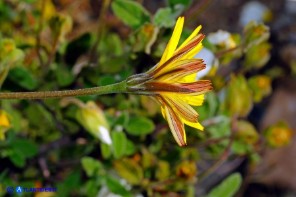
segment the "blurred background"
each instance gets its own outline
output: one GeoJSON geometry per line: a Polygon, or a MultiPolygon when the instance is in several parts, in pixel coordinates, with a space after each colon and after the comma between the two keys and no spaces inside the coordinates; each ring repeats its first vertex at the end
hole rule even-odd
{"type": "Polygon", "coordinates": [[[171,134],[166,121],[162,117],[159,105],[148,97],[122,94],[43,100],[0,100],[0,196],[94,196],[103,197],[132,196],[257,196],[282,196],[289,197],[296,196],[296,141],[294,133],[296,128],[296,0],[269,1],[225,0],[113,0],[1,0],[0,5],[0,86],[2,92],[35,91],[75,89],[106,85],[122,81],[132,74],[145,72],[158,62],[171,35],[177,18],[183,15],[185,19],[182,41],[199,25],[203,25],[201,32],[207,36],[203,42],[204,48],[195,56],[204,60],[207,65],[206,69],[197,74],[197,79],[208,79],[212,81],[214,90],[207,94],[204,104],[196,108],[201,123],[206,128],[203,132],[186,126],[188,146],[179,148],[171,134]],[[17,192],[18,185],[24,188],[53,188],[53,192],[17,192]]]}

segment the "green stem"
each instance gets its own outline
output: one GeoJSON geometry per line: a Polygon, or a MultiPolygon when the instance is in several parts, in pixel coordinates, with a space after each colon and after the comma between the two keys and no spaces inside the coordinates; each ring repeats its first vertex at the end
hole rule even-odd
{"type": "Polygon", "coordinates": [[[126,89],[126,81],[122,81],[122,82],[114,84],[104,86],[89,88],[72,90],[52,91],[29,92],[0,93],[0,99],[43,99],[54,98],[71,97],[87,95],[98,95],[116,93],[123,93],[127,92],[126,89]]]}

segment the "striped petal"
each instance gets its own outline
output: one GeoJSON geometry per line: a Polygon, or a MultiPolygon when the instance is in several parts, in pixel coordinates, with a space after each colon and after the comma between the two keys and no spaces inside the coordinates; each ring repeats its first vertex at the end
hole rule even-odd
{"type": "Polygon", "coordinates": [[[170,40],[167,45],[162,57],[158,65],[161,65],[170,58],[171,58],[176,49],[181,36],[182,31],[184,22],[184,17],[179,17],[177,21],[172,35],[170,40]]]}
{"type": "Polygon", "coordinates": [[[186,145],[186,136],[185,132],[184,125],[181,120],[175,113],[173,110],[166,106],[164,106],[165,115],[167,119],[171,132],[172,133],[175,140],[178,144],[179,146],[183,146],[186,145]]]}
{"type": "MultiPolygon", "coordinates": [[[[159,72],[157,76],[155,76],[155,79],[161,81],[168,81],[173,82],[183,78],[188,75],[192,74],[196,74],[199,71],[203,70],[205,67],[205,65],[201,59],[188,59],[184,60],[181,60],[174,62],[170,69],[164,69],[160,72],[159,72]]],[[[195,81],[196,81],[195,77],[194,80],[195,81]]]]}
{"type": "Polygon", "coordinates": [[[181,89],[183,90],[183,89],[188,91],[189,90],[193,92],[189,95],[200,95],[208,91],[212,90],[212,88],[211,81],[207,80],[198,80],[200,81],[196,81],[191,83],[184,83],[180,84],[181,89]]]}
{"type": "MultiPolygon", "coordinates": [[[[178,51],[174,53],[174,55],[162,64],[159,63],[156,67],[153,67],[149,72],[150,75],[154,76],[158,74],[164,69],[170,69],[174,62],[175,62],[178,60],[183,59],[189,59],[184,57],[186,56],[185,55],[191,51],[193,49],[195,49],[195,51],[199,51],[197,49],[201,50],[202,45],[201,44],[199,48],[198,46],[205,36],[202,34],[200,34],[197,36],[185,46],[178,51]]],[[[193,57],[189,58],[190,59],[193,59],[191,58],[193,57]]]]}
{"type": "Polygon", "coordinates": [[[188,104],[181,100],[177,98],[171,98],[167,96],[164,96],[163,99],[164,99],[166,104],[176,112],[182,119],[186,119],[188,121],[192,122],[196,122],[198,117],[198,113],[188,104]]]}
{"type": "Polygon", "coordinates": [[[181,48],[182,48],[192,40],[199,32],[202,27],[200,24],[191,34],[178,48],[177,51],[181,48]]]}
{"type": "Polygon", "coordinates": [[[200,42],[200,43],[196,45],[193,49],[183,56],[182,59],[189,59],[194,57],[203,47],[201,41],[200,42]]]}

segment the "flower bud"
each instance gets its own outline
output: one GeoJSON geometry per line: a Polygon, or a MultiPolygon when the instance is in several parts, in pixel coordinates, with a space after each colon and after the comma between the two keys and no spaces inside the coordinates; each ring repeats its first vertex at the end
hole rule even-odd
{"type": "Polygon", "coordinates": [[[225,104],[225,109],[228,110],[231,115],[236,115],[240,117],[244,117],[248,115],[252,107],[252,98],[251,91],[250,91],[246,80],[244,76],[240,75],[238,76],[232,76],[227,89],[225,104]]]}
{"type": "Polygon", "coordinates": [[[193,180],[195,178],[197,171],[196,163],[193,161],[184,161],[177,166],[177,171],[176,173],[178,177],[183,178],[187,180],[193,180]]]}
{"type": "Polygon", "coordinates": [[[253,77],[248,80],[249,87],[251,88],[253,94],[253,98],[255,102],[260,102],[264,97],[269,95],[271,92],[272,91],[271,86],[271,79],[267,76],[263,75],[259,75],[254,77],[253,77]]]}
{"type": "Polygon", "coordinates": [[[84,128],[89,132],[96,137],[98,137],[102,142],[107,144],[111,146],[112,142],[109,132],[109,126],[103,112],[93,101],[89,101],[78,110],[76,116],[77,119],[84,128]]]}
{"type": "Polygon", "coordinates": [[[235,135],[235,137],[239,140],[240,140],[248,144],[255,144],[259,140],[259,136],[257,132],[256,131],[255,127],[249,122],[243,120],[239,120],[237,123],[237,131],[235,135]]]}
{"type": "Polygon", "coordinates": [[[270,127],[265,130],[264,135],[266,138],[267,144],[272,147],[277,148],[282,147],[289,144],[290,143],[292,138],[293,132],[285,123],[281,122],[278,123],[270,127]]]}

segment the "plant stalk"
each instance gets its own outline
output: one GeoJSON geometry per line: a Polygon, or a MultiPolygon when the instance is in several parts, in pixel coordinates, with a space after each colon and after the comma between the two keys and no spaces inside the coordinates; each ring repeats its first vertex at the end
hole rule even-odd
{"type": "Polygon", "coordinates": [[[109,85],[97,87],[80,89],[72,90],[52,91],[29,92],[18,92],[0,93],[0,99],[45,99],[54,98],[73,97],[77,96],[94,95],[98,95],[116,93],[123,93],[127,92],[126,89],[126,82],[124,79],[124,81],[117,83],[109,85]]]}

